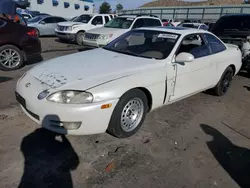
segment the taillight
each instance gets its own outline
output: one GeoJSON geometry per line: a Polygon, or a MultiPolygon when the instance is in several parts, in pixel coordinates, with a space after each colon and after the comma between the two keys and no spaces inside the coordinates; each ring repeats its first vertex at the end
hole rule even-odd
{"type": "Polygon", "coordinates": [[[27,32],[28,35],[31,36],[38,36],[37,30],[35,29],[32,30],[27,32]]]}

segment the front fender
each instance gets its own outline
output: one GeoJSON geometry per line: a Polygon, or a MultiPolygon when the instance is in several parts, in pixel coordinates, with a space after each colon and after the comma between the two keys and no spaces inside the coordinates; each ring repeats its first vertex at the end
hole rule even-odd
{"type": "Polygon", "coordinates": [[[150,93],[152,97],[152,109],[156,108],[162,105],[163,103],[165,93],[166,89],[165,84],[166,76],[166,72],[165,68],[160,70],[155,70],[152,72],[148,72],[137,74],[132,75],[111,81],[88,90],[90,92],[94,95],[94,102],[106,101],[114,99],[118,99],[125,93],[130,90],[134,88],[143,88],[147,89],[150,93]]]}

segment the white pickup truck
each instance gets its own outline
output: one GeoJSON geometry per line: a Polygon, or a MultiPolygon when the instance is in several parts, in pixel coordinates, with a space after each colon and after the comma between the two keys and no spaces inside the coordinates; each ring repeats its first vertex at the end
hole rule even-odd
{"type": "Polygon", "coordinates": [[[117,15],[107,14],[103,14],[87,15],[85,14],[78,17],[76,17],[73,21],[67,22],[62,22],[58,23],[57,27],[55,30],[56,36],[60,39],[64,41],[74,41],[78,43],[80,45],[82,45],[83,36],[85,32],[91,29],[98,28],[104,26],[104,24],[108,22],[117,15]]]}

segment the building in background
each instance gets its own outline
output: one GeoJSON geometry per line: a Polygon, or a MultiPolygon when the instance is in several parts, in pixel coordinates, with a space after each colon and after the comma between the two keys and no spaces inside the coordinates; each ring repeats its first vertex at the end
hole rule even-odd
{"type": "Polygon", "coordinates": [[[70,18],[81,15],[82,14],[92,14],[94,11],[94,4],[93,0],[14,0],[18,3],[16,4],[21,4],[23,8],[34,11],[38,11],[42,13],[45,13],[57,16],[61,16],[66,18],[70,18]]]}

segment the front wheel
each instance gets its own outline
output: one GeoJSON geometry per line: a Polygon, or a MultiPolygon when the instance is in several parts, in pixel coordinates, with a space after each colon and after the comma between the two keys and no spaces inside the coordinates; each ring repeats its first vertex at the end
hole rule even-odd
{"type": "Polygon", "coordinates": [[[82,46],[83,44],[83,42],[84,32],[80,31],[82,32],[78,32],[76,35],[76,40],[77,44],[82,46]]]}
{"type": "Polygon", "coordinates": [[[231,85],[232,79],[233,81],[234,72],[232,68],[233,67],[228,67],[224,72],[219,82],[214,89],[214,91],[215,95],[220,96],[222,96],[226,94],[229,89],[231,85]]]}
{"type": "Polygon", "coordinates": [[[143,91],[142,91],[138,89],[133,89],[124,94],[119,101],[114,110],[108,127],[107,132],[116,137],[121,138],[125,138],[129,137],[133,135],[139,130],[141,126],[144,121],[146,114],[148,111],[148,105],[147,98],[143,91]]]}

